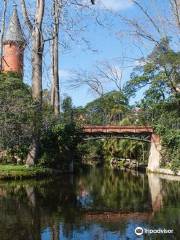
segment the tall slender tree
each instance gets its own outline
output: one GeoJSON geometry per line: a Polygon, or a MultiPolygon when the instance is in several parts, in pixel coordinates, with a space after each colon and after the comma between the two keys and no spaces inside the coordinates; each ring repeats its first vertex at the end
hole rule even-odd
{"type": "MultiPolygon", "coordinates": [[[[51,92],[51,104],[53,108],[54,112],[55,115],[59,115],[60,111],[60,92],[59,73],[59,33],[60,19],[60,15],[63,5],[63,1],[61,0],[53,0],[52,3],[52,11],[53,23],[52,38],[51,45],[51,49],[52,57],[51,55],[52,67],[52,73],[51,92]]],[[[91,0],[91,4],[95,4],[95,0],[91,0]]]]}
{"type": "Polygon", "coordinates": [[[36,107],[35,115],[34,120],[34,126],[32,144],[31,144],[29,153],[27,157],[26,164],[29,165],[34,165],[35,161],[38,157],[40,144],[39,140],[40,130],[41,117],[42,103],[42,60],[43,56],[44,44],[42,29],[42,25],[44,16],[45,0],[36,0],[36,5],[35,16],[32,23],[29,17],[28,10],[27,12],[26,4],[25,0],[21,0],[21,4],[23,13],[25,20],[25,22],[28,27],[31,37],[32,50],[31,54],[32,70],[32,94],[36,107]]]}
{"type": "Polygon", "coordinates": [[[51,104],[53,107],[53,108],[55,115],[58,115],[60,112],[60,92],[59,87],[60,89],[59,80],[59,31],[60,19],[59,21],[60,16],[60,12],[62,5],[62,0],[53,0],[52,13],[53,11],[53,23],[52,42],[51,46],[52,48],[52,74],[51,93],[51,104]]]}

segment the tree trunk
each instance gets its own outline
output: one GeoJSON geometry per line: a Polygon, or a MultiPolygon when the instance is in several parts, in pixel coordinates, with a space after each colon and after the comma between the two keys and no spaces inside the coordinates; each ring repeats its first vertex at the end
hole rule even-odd
{"type": "Polygon", "coordinates": [[[53,3],[53,17],[54,21],[53,34],[52,33],[53,38],[51,48],[52,46],[52,77],[51,96],[51,104],[53,107],[54,113],[55,115],[59,115],[60,111],[60,99],[59,80],[59,51],[58,47],[59,35],[59,26],[60,8],[61,4],[60,6],[61,1],[59,0],[54,0],[53,3]]]}
{"type": "Polygon", "coordinates": [[[5,29],[5,19],[7,7],[7,0],[2,1],[4,2],[3,5],[3,11],[1,21],[1,25],[0,40],[0,70],[2,70],[3,54],[3,41],[5,29]]]}

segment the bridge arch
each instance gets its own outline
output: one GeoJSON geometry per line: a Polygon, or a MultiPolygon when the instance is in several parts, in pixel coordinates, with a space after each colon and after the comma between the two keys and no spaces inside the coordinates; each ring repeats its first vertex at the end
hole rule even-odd
{"type": "Polygon", "coordinates": [[[149,142],[150,144],[150,148],[148,162],[148,168],[146,168],[150,171],[156,171],[160,166],[161,155],[160,151],[161,151],[160,137],[154,133],[153,128],[149,126],[134,126],[136,125],[130,126],[106,125],[104,126],[94,125],[87,125],[83,127],[84,139],[96,139],[94,140],[105,138],[112,138],[129,139],[138,141],[142,141],[149,142]]]}

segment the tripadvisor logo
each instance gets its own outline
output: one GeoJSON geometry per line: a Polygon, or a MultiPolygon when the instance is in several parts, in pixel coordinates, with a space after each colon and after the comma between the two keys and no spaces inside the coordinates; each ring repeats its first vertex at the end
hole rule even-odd
{"type": "Polygon", "coordinates": [[[136,227],[135,229],[135,233],[137,236],[141,236],[143,233],[144,232],[142,227],[136,227]]]}
{"type": "Polygon", "coordinates": [[[174,230],[172,229],[160,229],[162,228],[154,229],[148,229],[144,228],[144,229],[141,227],[136,227],[135,230],[135,234],[138,236],[140,236],[144,234],[173,234],[174,232],[174,230]]]}

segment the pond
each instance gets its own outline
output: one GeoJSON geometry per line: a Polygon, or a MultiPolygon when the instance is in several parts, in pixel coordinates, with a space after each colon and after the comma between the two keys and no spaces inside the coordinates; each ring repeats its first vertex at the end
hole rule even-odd
{"type": "Polygon", "coordinates": [[[164,179],[164,175],[148,174],[105,169],[93,169],[77,176],[73,175],[63,175],[59,178],[40,181],[16,181],[0,182],[0,240],[68,240],[72,239],[99,240],[140,239],[180,239],[180,182],[177,178],[167,177],[172,179],[164,179]],[[135,233],[136,227],[141,227],[145,233],[138,237],[135,233]],[[154,232],[150,234],[146,232],[151,230],[168,231],[162,235],[154,232]]]}

